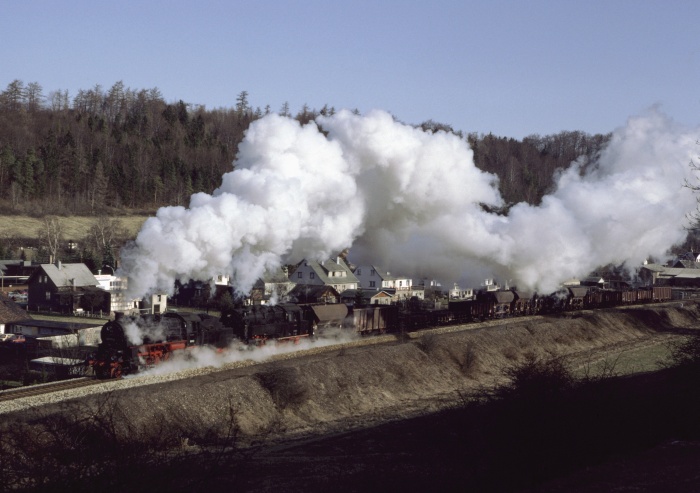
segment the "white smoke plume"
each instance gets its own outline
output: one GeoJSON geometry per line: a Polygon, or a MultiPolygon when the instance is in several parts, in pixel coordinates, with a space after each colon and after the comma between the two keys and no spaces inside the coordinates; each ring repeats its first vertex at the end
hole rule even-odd
{"type": "Polygon", "coordinates": [[[691,191],[681,185],[690,174],[689,162],[697,153],[697,130],[681,128],[656,111],[633,119],[617,131],[597,163],[583,174],[576,163],[559,177],[555,191],[538,206],[517,203],[506,217],[487,212],[478,204],[502,205],[495,176],[475,168],[472,151],[463,139],[443,132],[429,133],[397,122],[387,113],[377,110],[363,116],[343,111],[302,127],[296,120],[270,115],[252,123],[240,147],[234,170],[224,175],[221,186],[212,194],[193,194],[189,207],[163,207],[144,224],[134,244],[122,252],[122,271],[129,276],[129,289],[136,297],[153,291],[172,292],[175,279],[209,280],[220,274],[231,274],[239,290],[247,292],[262,272],[306,258],[321,260],[351,246],[352,262],[379,264],[397,274],[436,278],[448,285],[455,281],[471,283],[493,276],[524,288],[547,292],[554,291],[560,282],[572,276],[583,276],[601,264],[628,262],[637,265],[650,255],[663,256],[669,247],[683,240],[685,215],[697,205],[691,191]]]}
{"type": "Polygon", "coordinates": [[[160,324],[150,324],[138,323],[142,321],[136,317],[126,317],[121,321],[127,341],[132,345],[140,345],[144,343],[146,339],[150,339],[152,341],[160,341],[166,339],[166,327],[160,324]]]}

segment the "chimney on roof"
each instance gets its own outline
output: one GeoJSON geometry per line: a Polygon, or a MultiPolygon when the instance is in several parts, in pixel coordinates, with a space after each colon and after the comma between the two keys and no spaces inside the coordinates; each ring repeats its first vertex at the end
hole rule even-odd
{"type": "Polygon", "coordinates": [[[55,264],[59,271],[60,269],[61,271],[62,265],[62,264],[60,260],[57,260],[55,264]]]}

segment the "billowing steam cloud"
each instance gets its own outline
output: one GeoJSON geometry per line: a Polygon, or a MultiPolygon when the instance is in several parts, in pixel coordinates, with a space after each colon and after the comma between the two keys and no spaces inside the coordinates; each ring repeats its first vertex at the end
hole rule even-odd
{"type": "Polygon", "coordinates": [[[559,177],[556,190],[537,207],[518,203],[506,217],[487,212],[478,204],[502,205],[495,176],[476,169],[467,142],[443,131],[432,134],[398,123],[386,112],[374,111],[363,117],[344,111],[330,117],[319,117],[316,124],[301,126],[297,121],[272,114],[252,123],[241,146],[234,170],[224,175],[221,187],[212,194],[193,194],[189,207],[164,207],[145,223],[133,246],[122,252],[123,271],[129,275],[129,291],[139,296],[153,290],[171,292],[175,279],[208,280],[222,273],[232,274],[239,289],[246,292],[264,271],[305,258],[325,259],[350,246],[354,263],[371,262],[408,276],[437,278],[446,283],[461,281],[475,287],[485,277],[493,277],[543,292],[553,291],[563,279],[585,274],[597,266],[613,262],[641,263],[648,255],[663,256],[669,247],[684,239],[684,216],[695,207],[695,196],[681,185],[690,172],[688,164],[697,153],[696,133],[678,127],[658,112],[632,119],[618,131],[596,164],[586,166],[584,175],[577,163],[559,177]]]}

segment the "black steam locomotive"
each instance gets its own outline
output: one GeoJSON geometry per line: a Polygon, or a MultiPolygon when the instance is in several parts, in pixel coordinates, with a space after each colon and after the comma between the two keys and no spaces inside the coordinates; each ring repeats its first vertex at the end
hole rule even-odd
{"type": "Polygon", "coordinates": [[[311,312],[295,304],[282,304],[273,306],[264,305],[234,308],[225,311],[220,319],[203,313],[167,312],[157,316],[149,315],[132,317],[119,314],[114,321],[107,322],[101,329],[101,342],[96,353],[88,358],[88,363],[98,378],[116,378],[148,368],[168,359],[176,352],[199,346],[205,346],[221,349],[227,348],[236,340],[249,344],[263,344],[270,339],[282,342],[289,341],[296,342],[313,336],[315,323],[310,316],[311,312]]]}
{"type": "Polygon", "coordinates": [[[142,370],[169,359],[174,352],[197,346],[209,346],[222,349],[229,346],[235,337],[232,328],[224,326],[218,318],[202,313],[167,312],[161,315],[150,315],[134,317],[118,314],[116,319],[105,324],[101,330],[101,342],[98,347],[97,353],[89,357],[88,363],[98,378],[116,378],[142,370]]]}

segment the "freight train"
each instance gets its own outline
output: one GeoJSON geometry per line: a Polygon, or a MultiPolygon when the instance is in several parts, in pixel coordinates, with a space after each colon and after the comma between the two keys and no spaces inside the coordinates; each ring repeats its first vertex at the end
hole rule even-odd
{"type": "Polygon", "coordinates": [[[173,353],[199,346],[213,347],[222,350],[230,346],[233,341],[240,341],[246,344],[261,345],[270,340],[296,343],[305,338],[311,338],[331,327],[363,334],[418,330],[431,327],[453,324],[464,324],[492,319],[527,315],[560,313],[565,311],[609,307],[632,304],[671,301],[671,287],[644,288],[635,290],[602,290],[576,286],[567,288],[548,296],[531,295],[514,290],[485,291],[468,300],[452,300],[445,309],[426,309],[417,299],[398,305],[373,305],[362,307],[353,307],[342,304],[314,305],[279,304],[274,306],[258,305],[226,309],[219,318],[204,314],[168,312],[158,316],[131,317],[120,316],[104,325],[101,332],[102,341],[88,363],[98,378],[115,378],[151,367],[170,358],[173,353]]]}
{"type": "Polygon", "coordinates": [[[402,330],[415,330],[444,325],[463,324],[509,317],[543,314],[554,314],[577,310],[605,308],[635,304],[652,303],[671,301],[672,292],[670,287],[653,287],[634,289],[601,289],[582,286],[565,287],[547,296],[525,293],[515,290],[484,291],[477,293],[474,298],[465,300],[450,300],[446,309],[426,309],[416,302],[410,302],[402,309],[398,327],[402,330]]]}

